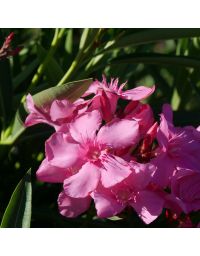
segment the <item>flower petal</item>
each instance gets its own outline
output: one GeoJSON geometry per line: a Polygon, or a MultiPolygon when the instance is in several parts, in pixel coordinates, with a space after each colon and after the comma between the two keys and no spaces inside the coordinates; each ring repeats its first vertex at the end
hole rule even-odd
{"type": "Polygon", "coordinates": [[[163,104],[162,110],[163,114],[164,115],[166,120],[168,121],[166,122],[173,123],[173,112],[170,104],[163,104]]]}
{"type": "Polygon", "coordinates": [[[90,197],[82,198],[73,198],[66,195],[64,191],[63,191],[59,194],[58,201],[58,205],[61,216],[62,215],[69,218],[74,218],[78,216],[84,212],[88,209],[90,205],[91,199],[90,197]]]}
{"type": "Polygon", "coordinates": [[[45,158],[41,164],[39,168],[36,173],[37,179],[44,182],[58,183],[62,183],[66,177],[67,178],[69,175],[69,173],[67,169],[65,168],[60,168],[50,165],[47,159],[45,158]]]}
{"type": "Polygon", "coordinates": [[[101,181],[104,187],[110,187],[120,182],[129,176],[132,172],[127,162],[122,159],[122,158],[115,156],[104,155],[103,160],[102,158],[101,162],[104,167],[104,168],[101,169],[101,181]]]}
{"type": "Polygon", "coordinates": [[[117,202],[117,200],[111,199],[113,198],[108,195],[96,192],[92,193],[92,194],[95,204],[95,209],[96,207],[98,217],[102,218],[106,218],[114,216],[121,212],[124,208],[125,206],[117,202]]]}
{"type": "Polygon", "coordinates": [[[152,180],[152,176],[154,173],[156,169],[157,168],[153,165],[149,163],[144,164],[131,161],[130,164],[133,170],[132,174],[130,178],[130,180],[134,186],[136,188],[140,190],[144,189],[150,182],[152,180]]]}
{"type": "Polygon", "coordinates": [[[65,118],[70,117],[75,109],[75,106],[73,104],[66,100],[54,100],[50,108],[50,114],[52,121],[57,121],[57,120],[65,118]]]}
{"type": "Polygon", "coordinates": [[[64,181],[64,189],[66,194],[72,197],[79,198],[83,198],[89,195],[89,193],[93,191],[97,186],[99,182],[100,174],[99,168],[95,165],[89,162],[85,164],[84,164],[77,174],[74,175],[68,178],[64,181]]]}
{"type": "Polygon", "coordinates": [[[141,219],[147,224],[149,224],[157,218],[162,212],[163,207],[164,203],[164,200],[159,196],[155,193],[150,191],[140,191],[136,197],[135,202],[131,201],[133,202],[130,203],[135,210],[138,214],[141,219]]]}
{"type": "Polygon", "coordinates": [[[117,119],[113,122],[111,122],[101,128],[97,136],[97,139],[100,144],[104,144],[116,149],[118,148],[122,148],[127,147],[131,145],[133,145],[137,143],[139,139],[139,127],[138,122],[137,122],[133,120],[117,119]]]}
{"type": "Polygon", "coordinates": [[[102,120],[100,113],[98,110],[94,110],[91,112],[89,112],[82,115],[75,119],[69,126],[69,130],[71,135],[76,141],[81,143],[83,142],[87,142],[89,138],[91,140],[93,140],[95,138],[96,134],[96,132],[99,128],[101,124],[102,120]]]}
{"type": "Polygon", "coordinates": [[[54,126],[54,125],[51,121],[48,114],[46,113],[44,109],[40,109],[35,106],[32,96],[29,93],[26,98],[26,104],[27,108],[30,113],[26,118],[25,122],[25,126],[29,127],[30,126],[40,123],[46,123],[50,125],[54,126]]]}
{"type": "Polygon", "coordinates": [[[175,171],[175,167],[174,162],[167,154],[163,153],[159,155],[156,158],[152,159],[151,163],[156,167],[156,170],[153,175],[152,182],[153,182],[162,187],[166,187],[169,183],[174,171],[175,171]]]}
{"type": "Polygon", "coordinates": [[[172,122],[172,118],[173,118],[172,114],[172,110],[170,105],[168,104],[164,104],[163,107],[163,112],[160,116],[160,124],[157,135],[157,139],[160,146],[161,146],[165,151],[169,143],[169,140],[171,136],[174,131],[174,128],[172,122]]]}
{"type": "Polygon", "coordinates": [[[139,86],[133,89],[124,91],[121,93],[121,97],[124,99],[137,101],[140,100],[144,99],[151,95],[155,90],[155,86],[151,87],[151,88],[143,86],[139,86]]]}
{"type": "Polygon", "coordinates": [[[75,143],[70,142],[69,139],[66,138],[63,133],[57,132],[52,135],[46,142],[45,146],[46,154],[48,160],[51,165],[56,166],[62,168],[67,168],[72,167],[80,161],[80,155],[81,157],[80,149],[79,145],[75,143]]]}

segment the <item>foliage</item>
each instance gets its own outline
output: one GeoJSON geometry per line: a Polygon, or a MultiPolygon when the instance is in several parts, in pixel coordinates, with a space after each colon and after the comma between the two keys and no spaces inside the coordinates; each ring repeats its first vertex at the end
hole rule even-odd
{"type": "MultiPolygon", "coordinates": [[[[13,42],[13,49],[20,45],[24,47],[16,56],[0,60],[0,156],[1,160],[0,199],[0,218],[2,219],[11,196],[18,182],[24,175],[27,169],[32,168],[32,185],[33,193],[31,227],[145,227],[132,211],[125,220],[122,215],[115,221],[110,219],[102,220],[96,218],[93,206],[87,214],[73,220],[62,218],[59,214],[56,201],[57,195],[60,190],[60,184],[46,184],[36,181],[35,173],[44,155],[44,142],[51,135],[52,131],[48,126],[44,125],[37,126],[26,129],[23,124],[26,113],[24,106],[25,97],[28,93],[35,94],[55,86],[58,88],[68,82],[91,78],[101,79],[102,73],[109,77],[119,77],[121,83],[127,81],[129,90],[137,85],[156,86],[156,91],[149,101],[156,114],[161,112],[161,105],[166,102],[171,103],[175,114],[175,121],[177,125],[192,125],[196,126],[200,124],[200,76],[199,72],[200,62],[200,29],[70,29],[2,29],[0,35],[0,45],[3,45],[4,40],[12,30],[15,34],[13,42]]],[[[153,227],[169,227],[163,216],[150,225],[153,227]]],[[[196,216],[192,216],[197,223],[196,216]]]]}

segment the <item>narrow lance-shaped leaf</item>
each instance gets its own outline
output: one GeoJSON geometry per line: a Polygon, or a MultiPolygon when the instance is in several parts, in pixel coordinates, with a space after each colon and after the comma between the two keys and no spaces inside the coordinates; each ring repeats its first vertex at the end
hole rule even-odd
{"type": "Polygon", "coordinates": [[[83,93],[87,90],[89,86],[92,82],[93,81],[90,77],[90,79],[76,81],[65,84],[60,86],[54,87],[52,87],[36,94],[33,97],[34,102],[38,107],[42,107],[52,102],[53,100],[58,99],[67,99],[72,102],[76,100],[83,95],[83,93]]]}
{"type": "Polygon", "coordinates": [[[163,40],[174,39],[192,37],[199,37],[200,35],[200,30],[199,28],[189,29],[183,29],[177,28],[179,29],[173,28],[169,28],[171,29],[149,29],[142,31],[136,32],[128,35],[124,35],[120,38],[115,41],[109,42],[109,45],[105,46],[106,51],[107,50],[113,50],[114,48],[118,48],[125,47],[131,45],[136,45],[149,43],[163,40]]]}
{"type": "Polygon", "coordinates": [[[142,63],[146,64],[163,65],[174,65],[182,67],[187,67],[200,68],[200,59],[198,58],[189,57],[185,56],[176,56],[164,54],[151,54],[145,53],[147,54],[131,54],[123,56],[118,57],[110,61],[110,63],[111,65],[116,64],[132,64],[136,63],[137,64],[142,63]]]}
{"type": "Polygon", "coordinates": [[[23,82],[30,76],[37,67],[39,64],[39,59],[37,58],[38,59],[34,59],[30,64],[26,66],[24,70],[16,76],[13,80],[13,85],[14,89],[17,89],[21,84],[23,82]]]}
{"type": "MultiPolygon", "coordinates": [[[[48,61],[48,65],[45,66],[44,70],[44,74],[46,75],[49,85],[53,85],[57,83],[63,76],[64,74],[62,69],[56,60],[53,56],[51,56],[48,61]]],[[[47,55],[48,53],[42,46],[38,44],[37,47],[37,51],[39,60],[42,62],[47,55]]]]}
{"type": "Polygon", "coordinates": [[[30,227],[31,217],[32,192],[31,179],[31,169],[28,170],[28,171],[21,181],[19,182],[12,195],[8,205],[2,219],[1,226],[1,228],[28,228],[30,227]]]}

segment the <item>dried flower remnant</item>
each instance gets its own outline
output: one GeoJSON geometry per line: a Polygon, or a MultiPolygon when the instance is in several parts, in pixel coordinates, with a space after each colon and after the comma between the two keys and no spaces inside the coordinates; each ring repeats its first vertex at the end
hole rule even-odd
{"type": "Polygon", "coordinates": [[[0,60],[3,59],[4,59],[10,56],[13,56],[19,53],[19,52],[22,48],[22,46],[19,46],[13,49],[12,50],[11,43],[14,37],[14,33],[13,32],[9,34],[6,38],[0,50],[0,60]]]}

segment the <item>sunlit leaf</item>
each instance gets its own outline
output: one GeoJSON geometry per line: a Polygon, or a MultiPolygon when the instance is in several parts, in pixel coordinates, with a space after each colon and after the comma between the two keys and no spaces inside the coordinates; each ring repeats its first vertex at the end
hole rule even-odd
{"type": "Polygon", "coordinates": [[[38,107],[42,107],[48,104],[54,100],[57,99],[67,99],[72,102],[76,100],[80,97],[81,97],[83,93],[87,90],[89,86],[92,82],[92,79],[87,79],[85,80],[81,80],[72,82],[56,87],[52,87],[36,94],[33,96],[34,102],[38,107]]]}
{"type": "Polygon", "coordinates": [[[112,221],[118,221],[124,219],[117,216],[113,216],[108,218],[108,219],[112,221]]]}
{"type": "Polygon", "coordinates": [[[71,55],[73,50],[73,29],[69,29],[67,33],[65,44],[65,49],[68,54],[71,55]]]}

